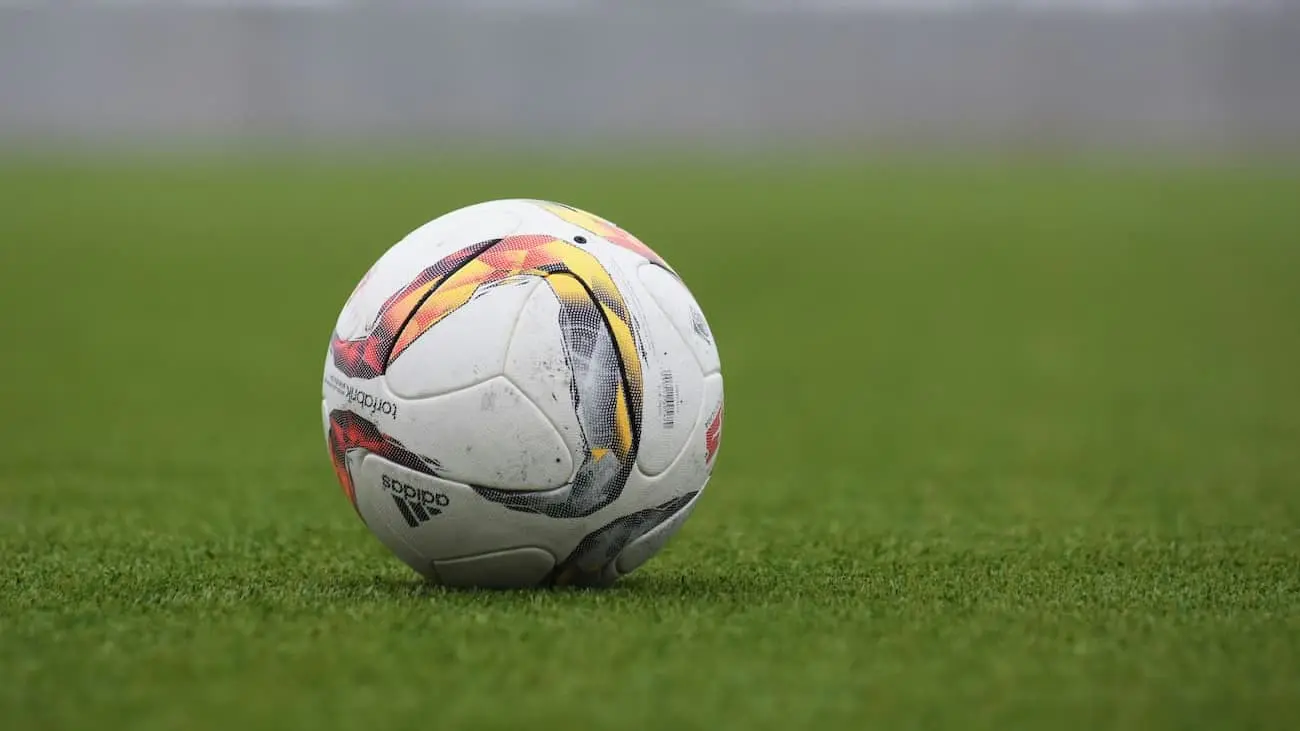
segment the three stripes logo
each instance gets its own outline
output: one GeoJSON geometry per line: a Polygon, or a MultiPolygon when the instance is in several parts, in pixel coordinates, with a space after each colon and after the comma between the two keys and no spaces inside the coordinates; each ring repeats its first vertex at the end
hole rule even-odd
{"type": "Polygon", "coordinates": [[[383,486],[391,494],[398,509],[409,526],[415,528],[442,513],[442,508],[449,506],[449,499],[447,495],[416,487],[384,475],[382,479],[383,486]]]}

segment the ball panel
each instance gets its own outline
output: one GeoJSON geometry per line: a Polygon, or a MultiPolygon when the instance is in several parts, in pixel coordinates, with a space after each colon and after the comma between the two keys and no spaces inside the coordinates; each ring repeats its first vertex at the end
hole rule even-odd
{"type": "Polygon", "coordinates": [[[517,277],[482,289],[469,301],[448,315],[412,343],[399,358],[390,363],[386,372],[387,383],[393,394],[405,399],[420,399],[447,393],[476,384],[503,373],[505,360],[518,316],[541,279],[536,277],[517,277]]]}
{"type": "Polygon", "coordinates": [[[542,516],[512,511],[483,499],[469,486],[407,468],[374,454],[359,454],[354,471],[359,512],[378,539],[417,571],[431,577],[432,562],[472,557],[520,547],[534,547],[555,555],[567,554],[587,530],[582,522],[560,522],[542,516]]]}
{"type": "Polygon", "coordinates": [[[410,450],[437,462],[437,475],[456,482],[508,491],[545,491],[569,483],[574,471],[572,454],[560,435],[541,411],[509,379],[499,376],[451,393],[424,399],[400,402],[399,411],[402,418],[392,425],[391,434],[410,450]]]}
{"type": "Polygon", "coordinates": [[[701,486],[700,491],[694,494],[687,503],[661,523],[641,536],[629,541],[620,553],[614,563],[614,568],[621,577],[634,571],[659,552],[680,529],[695,508],[703,494],[705,486],[701,486]]]}
{"type": "Polygon", "coordinates": [[[706,474],[711,474],[716,462],[721,445],[724,410],[724,392],[723,377],[719,372],[705,377],[705,409],[700,415],[705,418],[693,441],[693,447],[686,450],[693,453],[696,464],[702,464],[706,474]]]}
{"type": "Polygon", "coordinates": [[[357,286],[344,307],[336,326],[336,334],[343,339],[354,339],[363,336],[374,323],[386,301],[416,278],[424,270],[463,247],[479,242],[507,236],[515,232],[521,221],[520,216],[508,206],[485,203],[456,210],[420,226],[384,253],[357,286]]]}
{"type": "Polygon", "coordinates": [[[709,446],[708,433],[713,410],[722,400],[722,378],[720,374],[713,374],[704,378],[703,402],[714,406],[701,409],[695,421],[688,430],[689,436],[685,446],[670,465],[659,474],[649,475],[639,468],[635,469],[629,477],[625,499],[618,504],[622,512],[633,512],[653,507],[686,494],[702,491],[709,480],[713,463],[709,446]]]}
{"type": "Polygon", "coordinates": [[[577,467],[572,490],[550,494],[510,496],[485,495],[519,510],[539,512],[558,518],[590,515],[614,503],[621,495],[634,461],[643,400],[642,369],[624,303],[608,286],[603,287],[602,303],[598,306],[581,280],[567,273],[548,276],[546,292],[539,288],[524,309],[506,364],[506,374],[557,425],[570,447],[577,467]],[[619,313],[625,318],[619,321],[628,342],[617,342],[611,333],[613,320],[619,313]],[[616,303],[615,312],[604,311],[608,303],[616,303]]]}
{"type": "MultiPolygon", "coordinates": [[[[356,507],[357,501],[354,477],[358,460],[366,453],[379,454],[390,461],[429,474],[435,474],[436,462],[424,456],[411,451],[385,431],[376,423],[359,414],[348,403],[336,408],[331,406],[328,398],[324,401],[326,439],[337,480],[351,503],[356,507]]],[[[393,402],[385,400],[390,407],[393,402]]]]}
{"type": "Polygon", "coordinates": [[[699,364],[677,330],[652,297],[644,296],[639,299],[638,330],[642,346],[644,381],[644,401],[640,447],[636,464],[644,474],[653,475],[661,473],[678,457],[694,430],[702,407],[703,375],[699,364]]]}
{"type": "Polygon", "coordinates": [[[549,230],[557,227],[557,221],[576,230],[569,233],[570,241],[575,236],[596,237],[615,250],[614,257],[627,259],[626,254],[630,254],[634,261],[648,261],[668,269],[668,264],[654,251],[637,237],[613,223],[592,213],[562,203],[540,200],[530,200],[537,208],[554,217],[542,223],[549,230]]]}
{"type": "Polygon", "coordinates": [[[350,456],[349,461],[356,497],[356,508],[363,521],[377,539],[403,562],[422,575],[430,576],[430,560],[421,547],[419,537],[420,527],[411,528],[395,504],[393,491],[383,488],[383,476],[400,479],[403,485],[411,485],[432,493],[445,492],[445,488],[437,478],[395,465],[378,456],[358,450],[350,456]]]}
{"type": "Polygon", "coordinates": [[[560,303],[551,287],[543,286],[534,289],[520,310],[509,349],[505,357],[504,374],[513,383],[542,411],[561,436],[575,458],[580,459],[585,449],[572,386],[573,378],[559,326],[560,303]]]}
{"type": "Polygon", "coordinates": [[[540,585],[547,580],[555,565],[555,557],[543,549],[532,547],[522,547],[458,559],[434,561],[432,570],[435,581],[446,586],[500,589],[527,588],[540,585]]]}
{"type": "Polygon", "coordinates": [[[713,409],[700,409],[690,427],[684,430],[688,435],[685,447],[663,471],[655,475],[648,475],[638,468],[633,470],[629,477],[624,496],[616,505],[620,515],[605,519],[606,513],[595,516],[607,521],[598,529],[585,536],[561,562],[556,571],[556,582],[593,586],[605,586],[642,565],[669,542],[693,510],[708,483],[716,454],[716,446],[711,446],[709,434],[715,411],[720,408],[723,395],[722,375],[716,373],[702,378],[702,398],[704,403],[714,404],[713,409]]]}
{"type": "MultiPolygon", "coordinates": [[[[560,585],[595,586],[607,586],[617,579],[619,574],[614,565],[618,557],[630,543],[644,536],[676,515],[696,498],[699,493],[691,492],[676,497],[661,504],[621,516],[611,521],[584,537],[575,548],[560,564],[556,571],[555,582],[560,585]]],[[[649,558],[649,554],[645,554],[641,561],[649,558]]]]}
{"type": "Polygon", "coordinates": [[[671,273],[658,266],[647,264],[638,268],[638,279],[677,330],[696,358],[704,374],[718,373],[720,369],[718,350],[711,330],[698,304],[684,283],[671,273]]]}

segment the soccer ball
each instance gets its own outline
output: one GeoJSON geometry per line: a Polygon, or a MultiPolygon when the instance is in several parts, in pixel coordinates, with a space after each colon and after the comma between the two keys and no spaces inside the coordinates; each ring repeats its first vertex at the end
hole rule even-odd
{"type": "Polygon", "coordinates": [[[422,575],[444,585],[509,588],[554,585],[606,586],[632,571],[661,549],[689,516],[706,486],[717,458],[723,417],[723,383],[715,340],[696,301],[673,269],[639,239],[604,219],[560,203],[521,199],[486,202],[453,211],[414,230],[382,256],[353,291],[338,320],[325,363],[322,410],[330,454],[342,489],[367,527],[398,557],[422,575]]]}

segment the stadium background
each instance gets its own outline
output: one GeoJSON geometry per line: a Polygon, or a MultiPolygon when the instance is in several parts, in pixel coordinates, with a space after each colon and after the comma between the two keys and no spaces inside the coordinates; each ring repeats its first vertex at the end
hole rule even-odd
{"type": "Polygon", "coordinates": [[[618,3],[551,0],[431,3],[419,8],[387,2],[0,2],[0,405],[0,724],[8,729],[451,728],[1288,728],[1300,721],[1300,175],[1300,13],[1288,2],[869,0],[618,3]],[[718,468],[699,509],[663,554],[608,593],[463,594],[423,586],[364,531],[335,484],[319,426],[320,364],[336,311],[366,267],[405,231],[450,208],[503,195],[553,198],[604,214],[643,237],[681,271],[711,320],[727,377],[727,419],[718,468]]]}
{"type": "Polygon", "coordinates": [[[999,144],[1015,147],[1238,149],[1291,145],[1300,124],[1299,9],[1290,3],[1141,0],[1067,0],[1052,3],[999,0],[790,2],[778,0],[684,1],[650,4],[554,0],[401,4],[326,2],[177,2],[39,3],[0,8],[0,96],[0,134],[9,139],[72,140],[92,143],[288,139],[370,146],[393,137],[459,144],[464,136],[539,144],[605,141],[768,145],[815,140],[857,144],[999,144]]]}

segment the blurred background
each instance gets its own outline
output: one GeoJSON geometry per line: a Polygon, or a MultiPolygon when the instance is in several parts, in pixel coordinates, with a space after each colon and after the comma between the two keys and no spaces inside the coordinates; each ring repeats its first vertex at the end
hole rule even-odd
{"type": "Polygon", "coordinates": [[[873,147],[1177,152],[1197,155],[1294,149],[1300,127],[1300,6],[1281,0],[679,0],[639,4],[604,0],[433,0],[421,3],[333,0],[3,0],[0,11],[0,141],[10,146],[75,144],[105,150],[121,145],[314,144],[370,148],[408,143],[460,147],[471,141],[492,145],[687,144],[768,149],[773,146],[873,147]]]}

